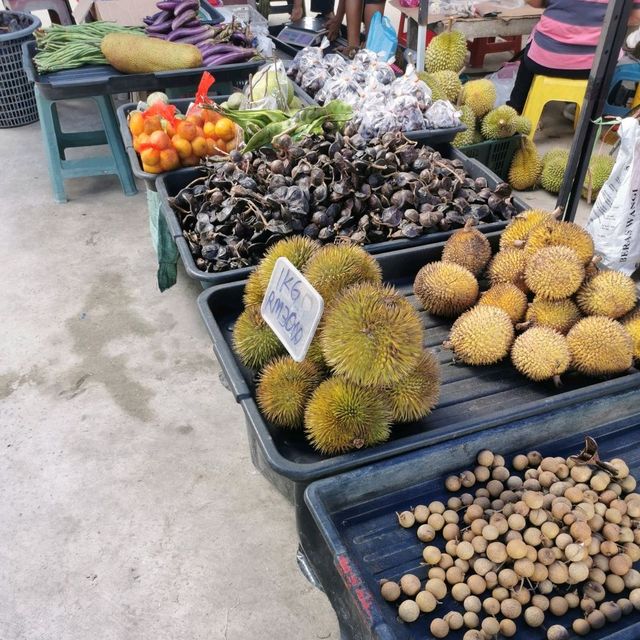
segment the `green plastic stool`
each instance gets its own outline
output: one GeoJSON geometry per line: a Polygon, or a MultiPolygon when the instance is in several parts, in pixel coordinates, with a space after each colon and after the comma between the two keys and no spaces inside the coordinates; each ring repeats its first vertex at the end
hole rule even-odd
{"type": "Polygon", "coordinates": [[[119,131],[117,120],[110,96],[95,96],[91,98],[97,103],[104,127],[103,131],[75,132],[62,132],[58,116],[56,101],[50,101],[43,97],[36,84],[35,95],[55,201],[61,203],[67,202],[64,186],[64,179],[93,176],[118,174],[124,193],[129,196],[137,194],[137,190],[135,182],[119,131]],[[64,155],[67,148],[107,145],[110,147],[111,155],[89,157],[76,160],[67,160],[64,155]]]}

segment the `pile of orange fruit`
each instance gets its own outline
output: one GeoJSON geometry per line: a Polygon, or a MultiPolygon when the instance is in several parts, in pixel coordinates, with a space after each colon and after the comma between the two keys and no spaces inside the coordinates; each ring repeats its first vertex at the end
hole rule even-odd
{"type": "Polygon", "coordinates": [[[143,170],[149,173],[160,173],[178,168],[198,165],[201,158],[228,152],[236,148],[237,141],[243,137],[238,135],[239,129],[233,121],[210,109],[199,109],[185,117],[179,115],[172,121],[162,118],[160,114],[146,115],[141,111],[131,111],[128,120],[128,126],[133,138],[133,147],[140,157],[143,170]]]}

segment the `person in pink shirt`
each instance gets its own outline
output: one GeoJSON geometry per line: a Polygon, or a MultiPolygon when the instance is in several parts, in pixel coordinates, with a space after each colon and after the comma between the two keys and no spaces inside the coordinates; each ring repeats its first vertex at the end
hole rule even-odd
{"type": "MultiPolygon", "coordinates": [[[[512,107],[520,114],[523,110],[534,75],[579,79],[588,79],[594,59],[607,7],[607,0],[525,0],[530,5],[537,8],[544,8],[544,12],[535,28],[527,45],[523,51],[513,90],[507,104],[512,107]]],[[[629,24],[634,25],[640,24],[640,0],[633,0],[633,9],[629,24]]]]}

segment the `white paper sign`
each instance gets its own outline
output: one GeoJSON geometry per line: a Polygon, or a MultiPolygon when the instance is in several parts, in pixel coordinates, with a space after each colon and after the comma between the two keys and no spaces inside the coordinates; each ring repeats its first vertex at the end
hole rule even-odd
{"type": "Polygon", "coordinates": [[[278,337],[294,360],[299,362],[304,359],[315,333],[323,312],[324,302],[322,297],[288,259],[281,257],[276,261],[261,308],[262,317],[278,337]]]}

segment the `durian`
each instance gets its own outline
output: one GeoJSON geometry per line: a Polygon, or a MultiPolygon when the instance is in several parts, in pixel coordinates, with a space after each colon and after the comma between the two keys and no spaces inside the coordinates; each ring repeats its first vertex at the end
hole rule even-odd
{"type": "Polygon", "coordinates": [[[302,427],[304,422],[304,411],[313,391],[320,384],[322,377],[318,368],[311,362],[307,360],[297,362],[287,356],[278,358],[266,365],[260,376],[256,391],[256,398],[261,411],[268,420],[279,427],[293,429],[302,427]]]}
{"type": "Polygon", "coordinates": [[[463,228],[454,231],[450,237],[446,242],[442,254],[442,261],[455,263],[466,268],[476,276],[484,270],[492,255],[490,243],[486,236],[476,228],[473,227],[473,220],[469,219],[463,228]]]}
{"type": "Polygon", "coordinates": [[[464,66],[467,53],[466,39],[463,33],[452,31],[446,31],[438,35],[432,39],[426,49],[425,62],[425,67],[427,72],[431,73],[448,70],[456,72],[460,72],[464,66]]]}
{"type": "Polygon", "coordinates": [[[414,292],[427,312],[440,316],[453,317],[458,315],[470,307],[476,302],[479,292],[478,282],[473,274],[467,269],[457,264],[448,262],[433,262],[425,265],[417,274],[414,284],[414,292]]]}
{"type": "Polygon", "coordinates": [[[461,110],[462,114],[460,118],[461,123],[468,127],[465,131],[458,133],[454,138],[452,144],[455,147],[461,147],[474,144],[475,131],[476,127],[476,118],[472,109],[466,105],[462,105],[461,110]]]}
{"type": "Polygon", "coordinates": [[[520,288],[526,293],[528,289],[526,285],[524,276],[527,260],[523,250],[512,248],[503,249],[496,254],[489,264],[487,271],[492,286],[502,283],[510,283],[514,284],[520,288]]]}
{"type": "Polygon", "coordinates": [[[529,256],[533,255],[541,248],[553,246],[565,246],[574,250],[585,265],[593,259],[594,247],[593,239],[587,231],[575,223],[549,219],[544,220],[529,233],[524,247],[525,253],[529,256]]]}
{"type": "Polygon", "coordinates": [[[382,279],[380,266],[374,258],[360,247],[356,245],[339,244],[341,245],[326,245],[310,259],[303,271],[310,283],[322,296],[327,307],[340,292],[351,285],[361,282],[368,282],[374,284],[380,284],[382,279]]]}
{"type": "Polygon", "coordinates": [[[623,324],[631,336],[633,341],[633,352],[634,358],[640,360],[640,309],[632,313],[624,320],[623,324]]]}
{"type": "Polygon", "coordinates": [[[511,351],[511,358],[515,368],[522,374],[533,381],[541,381],[552,379],[559,383],[559,378],[569,367],[571,363],[571,354],[565,336],[551,328],[538,326],[531,328],[516,338],[511,351]]]}
{"type": "Polygon", "coordinates": [[[440,100],[447,100],[447,96],[442,88],[435,80],[433,74],[422,71],[417,73],[418,78],[424,82],[430,89],[432,93],[431,98],[433,102],[440,100]]]}
{"type": "Polygon", "coordinates": [[[487,113],[493,109],[497,96],[495,87],[491,81],[486,79],[479,79],[470,81],[464,84],[461,93],[461,102],[471,108],[474,112],[477,118],[483,118],[487,113]]]}
{"type": "Polygon", "coordinates": [[[525,281],[529,289],[536,295],[548,300],[557,300],[571,296],[579,289],[584,278],[584,266],[577,253],[572,248],[561,246],[552,246],[540,249],[528,259],[525,271],[525,281]]]}
{"type": "Polygon", "coordinates": [[[278,258],[283,257],[287,258],[301,272],[311,257],[319,251],[321,246],[318,242],[304,236],[293,236],[289,238],[281,240],[270,247],[260,262],[256,270],[262,287],[266,292],[273,269],[278,258]]]}
{"type": "Polygon", "coordinates": [[[514,189],[521,190],[529,189],[535,186],[539,178],[542,167],[541,160],[536,147],[532,141],[525,137],[521,141],[521,148],[515,152],[509,171],[508,177],[509,183],[514,189]]]}
{"type": "Polygon", "coordinates": [[[260,277],[257,271],[253,271],[250,275],[246,283],[243,296],[243,300],[245,307],[257,305],[261,306],[266,290],[262,285],[260,277]]]}
{"type": "Polygon", "coordinates": [[[415,421],[429,414],[438,402],[440,386],[439,364],[435,356],[430,351],[424,351],[416,367],[400,382],[386,389],[391,411],[393,422],[410,422],[415,421]]]}
{"type": "Polygon", "coordinates": [[[233,330],[233,342],[234,348],[243,365],[253,369],[260,369],[274,358],[285,353],[285,348],[275,334],[262,318],[259,306],[255,305],[246,308],[239,316],[233,330]]]}
{"type": "Polygon", "coordinates": [[[527,137],[531,132],[532,125],[531,121],[527,118],[523,116],[516,116],[514,119],[515,132],[527,137]]]}
{"type": "Polygon", "coordinates": [[[580,311],[577,306],[572,300],[568,298],[555,301],[547,300],[543,298],[535,297],[529,306],[525,317],[526,321],[530,323],[534,326],[548,327],[565,335],[571,328],[581,317],[580,311]]]}
{"type": "Polygon", "coordinates": [[[554,216],[556,212],[552,213],[541,209],[531,209],[523,212],[514,217],[509,223],[500,237],[500,249],[517,246],[513,243],[520,243],[526,240],[530,232],[543,221],[550,219],[554,216]]]}
{"type": "Polygon", "coordinates": [[[587,315],[604,316],[615,319],[622,317],[634,309],[637,299],[635,284],[630,277],[620,271],[602,271],[587,281],[579,291],[576,298],[578,305],[583,313],[587,315]]]}
{"type": "Polygon", "coordinates": [[[457,72],[449,70],[438,71],[430,75],[433,80],[443,91],[447,99],[454,104],[456,103],[460,92],[463,87],[457,72]]]}
{"type": "Polygon", "coordinates": [[[487,305],[494,306],[501,309],[507,313],[514,324],[520,322],[523,318],[527,310],[527,296],[519,287],[514,284],[508,283],[500,283],[493,286],[487,291],[481,295],[478,305],[487,305]]]}
{"type": "Polygon", "coordinates": [[[540,178],[540,183],[543,188],[549,192],[555,194],[559,192],[563,182],[569,157],[568,151],[562,150],[556,150],[556,152],[548,152],[543,159],[543,166],[540,178]]]}
{"type": "Polygon", "coordinates": [[[517,112],[512,108],[506,105],[502,105],[494,109],[487,114],[482,121],[481,132],[486,139],[501,139],[515,135],[515,123],[514,121],[517,116],[517,112]]]}
{"type": "Polygon", "coordinates": [[[582,194],[589,203],[593,198],[602,188],[608,179],[613,169],[615,162],[615,158],[607,154],[595,154],[590,161],[587,173],[585,180],[582,194]]]}
{"type": "Polygon", "coordinates": [[[356,383],[368,386],[382,386],[394,384],[408,375],[417,363],[422,351],[422,323],[418,314],[408,301],[391,287],[365,283],[352,286],[341,295],[325,313],[321,337],[322,350],[326,361],[335,373],[356,383]]]}
{"type": "Polygon", "coordinates": [[[476,129],[476,130],[473,131],[473,137],[472,144],[476,144],[484,141],[484,139],[480,131],[476,129]]]}
{"type": "Polygon", "coordinates": [[[593,316],[581,319],[568,333],[567,340],[572,356],[573,367],[581,373],[591,376],[601,376],[617,374],[625,371],[632,366],[633,346],[633,341],[627,329],[617,321],[604,317],[593,316]]]}
{"type": "Polygon", "coordinates": [[[337,377],[332,377],[325,381],[314,391],[305,411],[305,434],[314,448],[324,454],[333,455],[374,445],[386,441],[390,434],[390,413],[386,405],[386,399],[379,389],[361,387],[347,380],[337,377]]]}
{"type": "Polygon", "coordinates": [[[457,358],[466,364],[475,365],[490,365],[502,360],[508,353],[514,338],[514,328],[508,313],[494,306],[485,306],[477,306],[461,315],[453,324],[448,341],[443,346],[447,348],[452,348],[457,358]]]}

